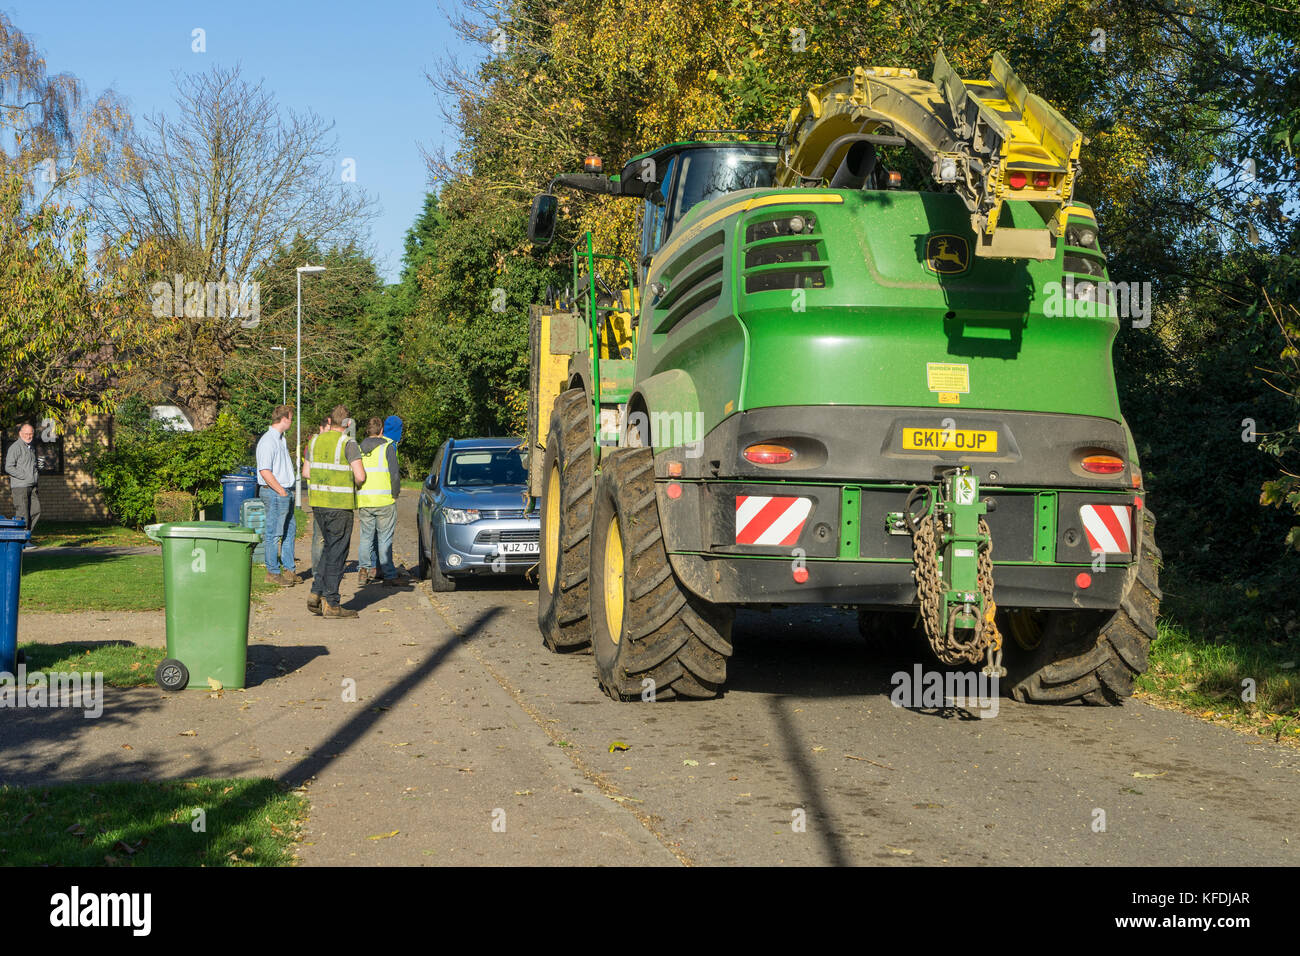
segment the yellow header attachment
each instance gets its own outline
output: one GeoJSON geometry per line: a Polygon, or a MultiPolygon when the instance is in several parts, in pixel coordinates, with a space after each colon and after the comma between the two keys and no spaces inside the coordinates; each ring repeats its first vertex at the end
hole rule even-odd
{"type": "Polygon", "coordinates": [[[962,81],[940,51],[936,54],[931,82],[922,80],[914,70],[892,67],[856,68],[852,74],[815,88],[792,113],[785,129],[785,152],[776,185],[829,185],[838,189],[872,184],[876,145],[909,143],[931,159],[934,181],[952,187],[970,209],[978,256],[1044,259],[1053,257],[1053,238],[1063,235],[1079,167],[1081,133],[1041,97],[1031,93],[999,53],[993,58],[988,80],[962,81]],[[1025,200],[1038,215],[1041,225],[998,226],[1005,200],[1025,200]]]}

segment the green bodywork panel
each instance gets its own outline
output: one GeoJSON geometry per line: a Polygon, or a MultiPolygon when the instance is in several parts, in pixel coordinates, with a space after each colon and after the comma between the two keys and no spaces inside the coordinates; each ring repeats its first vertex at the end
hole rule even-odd
{"type": "MultiPolygon", "coordinates": [[[[1111,308],[1098,315],[1060,315],[1063,296],[1047,284],[1063,282],[1065,247],[1058,243],[1055,260],[1004,260],[975,257],[968,212],[956,196],[938,193],[813,189],[740,191],[695,207],[651,261],[643,288],[667,287],[661,296],[644,293],[638,330],[637,381],[647,381],[672,368],[680,371],[677,408],[659,404],[677,397],[662,387],[650,407],[672,412],[698,403],[706,432],[734,412],[768,406],[845,404],[962,410],[985,409],[1086,415],[1121,420],[1110,352],[1119,325],[1111,308]],[[928,363],[964,366],[969,388],[944,404],[926,374],[928,363]],[[797,214],[815,222],[803,235],[763,237],[747,231],[797,214]],[[939,268],[965,267],[952,274],[937,274],[928,267],[931,238],[948,235],[939,268]]],[[[1005,212],[1013,226],[1018,204],[1012,202],[1005,212]]]]}

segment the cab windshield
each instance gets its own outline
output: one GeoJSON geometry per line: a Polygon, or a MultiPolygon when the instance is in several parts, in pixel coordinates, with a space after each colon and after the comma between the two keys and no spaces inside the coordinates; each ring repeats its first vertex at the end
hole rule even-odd
{"type": "Polygon", "coordinates": [[[686,150],[680,155],[680,167],[670,201],[670,213],[662,239],[667,239],[674,227],[695,205],[738,190],[771,187],[779,155],[775,149],[758,149],[751,146],[711,147],[686,150]]]}

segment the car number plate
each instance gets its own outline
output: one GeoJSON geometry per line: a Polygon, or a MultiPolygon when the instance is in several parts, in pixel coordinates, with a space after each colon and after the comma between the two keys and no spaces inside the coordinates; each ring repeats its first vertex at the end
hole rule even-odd
{"type": "Polygon", "coordinates": [[[914,451],[951,451],[981,453],[996,453],[998,449],[998,432],[991,430],[969,430],[934,428],[920,428],[908,427],[903,429],[903,449],[914,451]]]}
{"type": "Polygon", "coordinates": [[[539,542],[503,542],[498,544],[498,552],[504,554],[539,554],[539,542]]]}

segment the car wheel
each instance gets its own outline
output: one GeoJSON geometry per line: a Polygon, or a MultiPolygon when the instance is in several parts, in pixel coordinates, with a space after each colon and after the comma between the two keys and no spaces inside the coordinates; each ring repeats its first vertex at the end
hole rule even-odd
{"type": "Polygon", "coordinates": [[[437,553],[436,534],[432,543],[432,552],[427,560],[432,591],[442,593],[452,592],[456,590],[457,582],[454,578],[442,572],[437,553]]]}
{"type": "Polygon", "coordinates": [[[421,533],[421,527],[417,521],[417,580],[426,580],[429,576],[429,571],[430,563],[423,542],[423,537],[421,533]]]}

